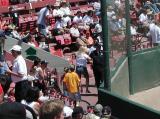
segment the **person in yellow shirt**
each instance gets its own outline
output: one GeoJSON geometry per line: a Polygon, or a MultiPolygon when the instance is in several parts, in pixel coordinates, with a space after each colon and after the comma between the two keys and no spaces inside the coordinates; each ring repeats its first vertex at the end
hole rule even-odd
{"type": "Polygon", "coordinates": [[[75,71],[75,66],[73,65],[71,65],[69,69],[71,70],[65,75],[63,82],[65,83],[68,93],[69,98],[71,98],[74,102],[74,106],[78,106],[81,98],[79,91],[80,79],[78,75],[75,71]]]}

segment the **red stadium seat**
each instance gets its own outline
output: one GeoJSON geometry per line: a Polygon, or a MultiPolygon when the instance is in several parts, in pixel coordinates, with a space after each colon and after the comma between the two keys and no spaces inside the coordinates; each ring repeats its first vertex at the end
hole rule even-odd
{"type": "Polygon", "coordinates": [[[0,5],[3,6],[9,6],[9,0],[0,0],[1,4],[0,5]]]}
{"type": "Polygon", "coordinates": [[[60,49],[54,50],[56,49],[52,46],[48,48],[50,49],[49,50],[52,55],[56,56],[63,57],[63,53],[62,49],[60,49]]]}

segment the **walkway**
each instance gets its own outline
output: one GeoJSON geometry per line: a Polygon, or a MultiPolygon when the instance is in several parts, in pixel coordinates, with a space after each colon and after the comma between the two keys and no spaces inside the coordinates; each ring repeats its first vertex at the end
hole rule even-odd
{"type": "Polygon", "coordinates": [[[80,104],[83,108],[85,111],[87,108],[87,103],[91,105],[95,105],[96,104],[98,100],[97,89],[95,86],[95,81],[92,69],[91,68],[89,64],[88,66],[88,70],[90,78],[89,89],[91,93],[85,93],[85,78],[82,78],[83,92],[81,95],[82,97],[82,102],[80,104]]]}
{"type": "Polygon", "coordinates": [[[158,111],[160,111],[160,86],[159,86],[155,88],[154,88],[141,92],[135,94],[130,96],[129,99],[131,99],[131,100],[139,103],[152,108],[158,111]]]}

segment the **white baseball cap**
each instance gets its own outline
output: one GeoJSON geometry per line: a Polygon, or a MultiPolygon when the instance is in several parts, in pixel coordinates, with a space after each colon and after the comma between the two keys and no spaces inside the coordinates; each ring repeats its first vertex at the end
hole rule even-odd
{"type": "Polygon", "coordinates": [[[14,45],[10,50],[10,51],[14,50],[15,51],[22,51],[22,47],[18,45],[14,45]]]}

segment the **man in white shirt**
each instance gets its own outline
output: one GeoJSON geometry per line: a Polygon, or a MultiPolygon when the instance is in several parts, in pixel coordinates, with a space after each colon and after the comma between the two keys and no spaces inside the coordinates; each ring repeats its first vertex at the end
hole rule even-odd
{"type": "Polygon", "coordinates": [[[149,26],[149,33],[151,37],[153,45],[155,46],[159,45],[160,41],[160,28],[154,20],[149,26]]]}
{"type": "Polygon", "coordinates": [[[61,16],[62,18],[64,14],[60,9],[60,5],[57,1],[54,5],[53,14],[54,17],[61,16]]]}
{"type": "Polygon", "coordinates": [[[11,50],[11,52],[14,58],[15,58],[13,62],[13,64],[12,71],[8,69],[8,73],[12,74],[11,75],[11,78],[14,83],[16,84],[15,87],[15,98],[17,102],[19,102],[23,99],[25,98],[27,91],[27,90],[29,87],[29,83],[27,79],[27,68],[26,63],[24,59],[21,54],[22,49],[21,46],[17,45],[14,45],[11,50]]]}
{"type": "Polygon", "coordinates": [[[68,15],[64,15],[62,19],[63,23],[63,27],[66,28],[71,25],[71,19],[68,15]]]}
{"type": "Polygon", "coordinates": [[[61,16],[57,16],[56,18],[56,22],[54,28],[57,29],[63,29],[63,21],[61,16]]]}
{"type": "Polygon", "coordinates": [[[77,13],[75,17],[74,15],[73,22],[76,23],[82,23],[82,16],[80,15],[82,15],[81,11],[77,11],[77,13]]]}
{"type": "Polygon", "coordinates": [[[47,6],[41,9],[38,14],[38,18],[37,23],[39,32],[42,34],[46,35],[47,34],[46,31],[47,21],[46,20],[48,15],[49,17],[49,11],[51,10],[52,6],[48,5],[47,6]]]}
{"type": "Polygon", "coordinates": [[[80,31],[79,33],[78,27],[76,23],[72,23],[72,27],[70,29],[70,33],[72,37],[77,38],[80,36],[80,31]]]}
{"type": "Polygon", "coordinates": [[[69,7],[68,7],[66,2],[62,2],[61,4],[61,8],[60,9],[63,13],[65,15],[71,15],[71,11],[69,7]]]}
{"type": "Polygon", "coordinates": [[[87,16],[86,14],[83,18],[83,23],[89,25],[93,24],[93,11],[89,10],[91,11],[88,11],[87,16]]]}

